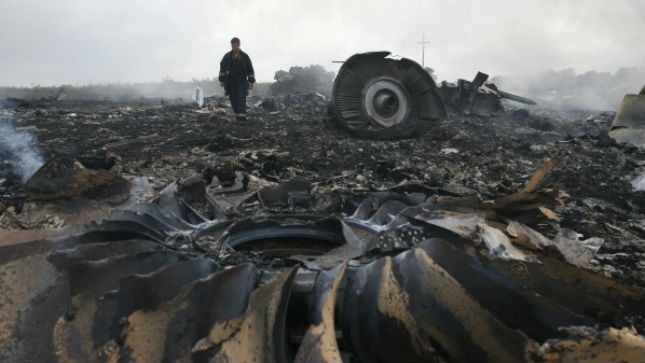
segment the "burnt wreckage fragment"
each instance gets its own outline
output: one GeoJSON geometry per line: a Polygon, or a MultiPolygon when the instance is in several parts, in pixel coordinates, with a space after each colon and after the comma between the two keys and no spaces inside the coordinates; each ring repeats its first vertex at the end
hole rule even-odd
{"type": "Polygon", "coordinates": [[[537,105],[534,101],[523,97],[499,90],[495,84],[486,82],[489,76],[479,71],[472,82],[462,79],[458,79],[457,86],[443,81],[438,91],[444,103],[458,112],[469,115],[475,115],[487,117],[503,109],[500,99],[506,99],[530,105],[537,105]]]}
{"type": "MultiPolygon", "coordinates": [[[[203,183],[171,184],[152,202],[130,205],[89,226],[70,228],[64,236],[3,240],[0,245],[0,361],[97,362],[429,362],[447,360],[453,362],[642,362],[645,355],[645,339],[629,328],[629,316],[645,314],[644,293],[566,262],[557,250],[544,245],[542,254],[523,252],[505,242],[502,233],[492,227],[536,203],[538,187],[551,165],[546,165],[517,193],[483,205],[485,213],[463,212],[465,205],[475,206],[472,199],[446,196],[420,185],[404,185],[388,191],[358,194],[344,191],[314,193],[307,182],[295,180],[249,193],[243,184],[216,194],[204,192],[203,183]],[[484,216],[495,219],[495,224],[488,225],[484,216]]],[[[530,233],[522,236],[529,242],[535,238],[530,233]]]]}
{"type": "Polygon", "coordinates": [[[331,107],[334,119],[353,136],[376,139],[390,139],[414,137],[424,133],[446,116],[446,105],[459,113],[483,116],[490,116],[494,113],[502,110],[501,98],[531,105],[537,104],[529,99],[499,90],[493,83],[485,83],[488,78],[487,74],[479,72],[472,82],[460,79],[456,86],[442,81],[441,87],[437,88],[431,76],[417,63],[407,58],[397,59],[387,58],[391,52],[383,51],[356,54],[347,59],[340,69],[333,85],[331,107]]]}
{"type": "Polygon", "coordinates": [[[344,61],[334,82],[332,92],[332,108],[335,119],[354,136],[377,139],[409,137],[424,133],[435,123],[446,116],[446,112],[433,80],[427,72],[416,62],[405,58],[398,60],[387,58],[390,53],[385,51],[356,54],[344,61]]]}

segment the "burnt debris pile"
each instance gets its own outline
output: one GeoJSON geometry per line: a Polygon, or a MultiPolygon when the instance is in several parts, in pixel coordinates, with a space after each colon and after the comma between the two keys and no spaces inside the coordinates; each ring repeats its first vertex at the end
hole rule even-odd
{"type": "Polygon", "coordinates": [[[481,75],[460,88],[452,106],[426,73],[403,60],[384,58],[384,52],[366,55],[386,77],[376,77],[347,60],[339,99],[315,92],[250,99],[248,121],[235,122],[225,98],[205,97],[205,107],[181,103],[58,102],[12,105],[11,119],[14,129],[34,135],[45,163],[28,178],[21,178],[5,152],[0,171],[0,362],[28,361],[71,362],[333,362],[421,361],[426,362],[642,362],[645,355],[645,231],[645,152],[636,145],[619,143],[612,137],[634,109],[627,106],[620,112],[562,112],[554,110],[510,108],[481,116],[478,97],[515,97],[498,91],[482,96],[481,75]],[[422,125],[426,132],[413,132],[417,138],[354,138],[351,134],[377,132],[408,123],[422,125]],[[355,87],[368,87],[357,104],[351,95],[355,87]],[[414,104],[425,96],[435,103],[432,110],[414,104]]]}
{"type": "Polygon", "coordinates": [[[105,362],[109,361],[168,362],[203,361],[322,362],[441,361],[539,362],[544,361],[639,361],[645,348],[645,339],[633,327],[642,325],[644,290],[593,273],[591,262],[600,246],[563,229],[553,239],[518,221],[521,216],[542,214],[549,221],[553,208],[563,203],[563,194],[543,185],[558,160],[550,160],[539,168],[520,191],[488,202],[472,196],[461,196],[416,184],[405,184],[379,192],[323,191],[307,181],[295,180],[257,189],[250,175],[240,173],[240,184],[218,191],[207,191],[201,179],[171,183],[150,201],[116,209],[94,224],[68,229],[64,236],[31,238],[21,235],[3,243],[0,279],[4,291],[0,312],[3,317],[2,359],[9,361],[105,362]]]}

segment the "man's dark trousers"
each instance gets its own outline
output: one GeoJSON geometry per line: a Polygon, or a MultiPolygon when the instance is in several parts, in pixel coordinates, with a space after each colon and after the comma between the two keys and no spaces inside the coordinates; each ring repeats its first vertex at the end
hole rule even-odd
{"type": "Polygon", "coordinates": [[[229,96],[232,107],[235,114],[236,119],[241,120],[246,119],[246,97],[248,89],[248,85],[246,81],[242,80],[244,81],[232,82],[229,86],[229,96]]]}

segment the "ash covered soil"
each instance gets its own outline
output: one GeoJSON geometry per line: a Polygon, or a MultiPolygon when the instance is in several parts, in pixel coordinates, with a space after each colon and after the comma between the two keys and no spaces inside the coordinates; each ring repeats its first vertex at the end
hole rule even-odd
{"type": "MultiPolygon", "coordinates": [[[[459,115],[451,112],[428,133],[416,139],[385,141],[355,139],[336,127],[327,112],[327,102],[316,95],[301,95],[276,99],[277,109],[270,111],[262,107],[259,99],[249,99],[249,119],[243,123],[233,119],[224,100],[217,101],[208,109],[198,109],[191,104],[147,102],[118,103],[97,101],[35,104],[9,111],[16,126],[37,135],[39,149],[47,160],[68,155],[91,167],[94,163],[130,180],[143,175],[155,193],[174,180],[200,176],[213,188],[233,186],[236,171],[244,171],[262,180],[274,182],[304,178],[320,190],[342,189],[357,191],[385,190],[402,184],[419,183],[447,195],[470,195],[489,200],[519,191],[542,163],[556,156],[560,163],[549,175],[548,184],[568,194],[567,202],[555,210],[560,221],[542,218],[524,218],[523,222],[553,239],[561,228],[569,228],[580,234],[581,240],[593,237],[603,238],[604,243],[592,262],[602,274],[645,287],[645,191],[634,191],[631,182],[645,171],[645,152],[616,144],[607,135],[613,112],[563,112],[539,109],[510,109],[490,118],[459,115]],[[112,165],[103,161],[110,155],[120,158],[112,165]]],[[[8,204],[0,205],[0,230],[60,227],[70,223],[50,208],[51,202],[25,202],[21,212],[8,204]]],[[[20,182],[5,173],[1,178],[0,194],[20,192],[20,182]]]]}

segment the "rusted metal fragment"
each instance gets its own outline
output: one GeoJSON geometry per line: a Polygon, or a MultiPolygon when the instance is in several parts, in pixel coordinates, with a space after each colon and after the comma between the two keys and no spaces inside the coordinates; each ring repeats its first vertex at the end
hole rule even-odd
{"type": "Polygon", "coordinates": [[[293,282],[297,269],[293,268],[275,277],[271,282],[261,286],[252,293],[245,313],[242,319],[236,318],[228,323],[238,327],[234,329],[227,329],[220,324],[213,327],[208,337],[197,343],[196,349],[201,350],[217,346],[217,351],[209,361],[214,362],[259,362],[276,363],[289,361],[289,353],[286,341],[285,321],[287,308],[293,282]]]}
{"type": "Polygon", "coordinates": [[[342,362],[341,354],[338,345],[334,320],[334,312],[338,291],[346,269],[346,265],[341,265],[331,270],[322,272],[318,275],[312,295],[313,305],[311,309],[312,313],[312,321],[303,338],[293,363],[331,363],[342,362]]]}

